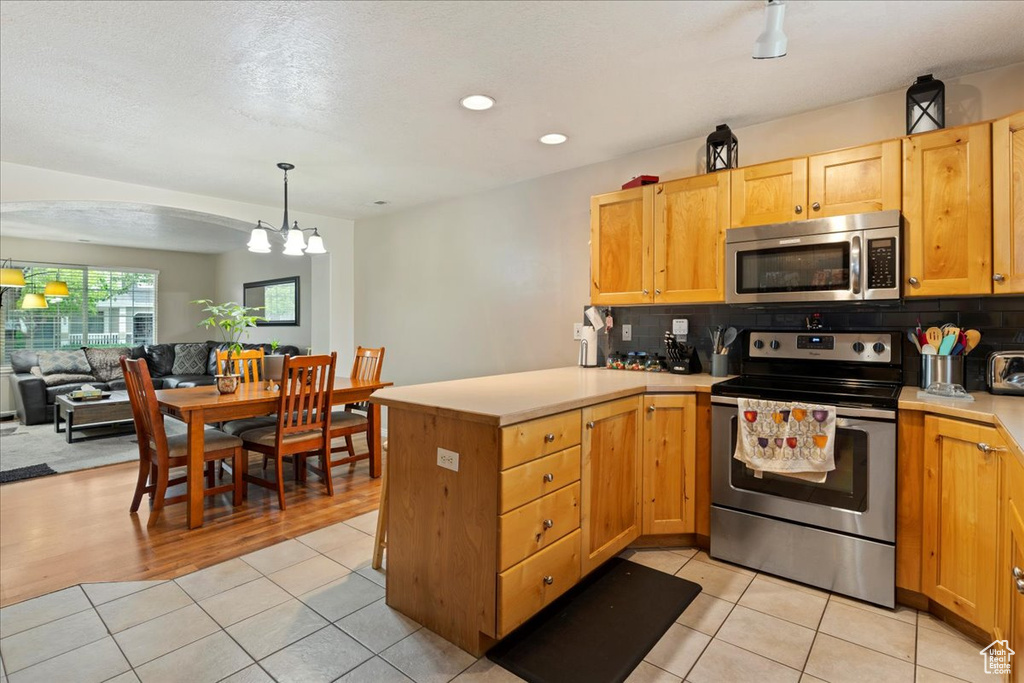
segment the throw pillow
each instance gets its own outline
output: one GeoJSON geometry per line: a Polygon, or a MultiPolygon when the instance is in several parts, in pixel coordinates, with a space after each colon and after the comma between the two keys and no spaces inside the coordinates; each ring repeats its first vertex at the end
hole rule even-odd
{"type": "Polygon", "coordinates": [[[44,375],[55,374],[77,374],[86,375],[91,373],[91,368],[83,350],[79,349],[70,351],[61,350],[55,351],[41,351],[37,352],[40,369],[44,375]]]}
{"type": "Polygon", "coordinates": [[[191,344],[176,344],[174,348],[174,360],[172,374],[177,375],[205,375],[208,352],[206,344],[202,343],[193,343],[191,344]]]}
{"type": "Polygon", "coordinates": [[[39,366],[31,368],[31,374],[41,378],[47,387],[58,386],[68,384],[78,384],[95,382],[96,378],[91,375],[70,373],[57,373],[45,374],[39,366]]]}
{"type": "Polygon", "coordinates": [[[119,359],[122,355],[129,356],[131,352],[130,347],[98,348],[89,347],[85,349],[85,354],[96,379],[102,382],[109,382],[123,377],[119,359]]]}
{"type": "Polygon", "coordinates": [[[174,344],[154,344],[145,347],[145,357],[149,371],[153,377],[159,377],[171,374],[173,371],[174,355],[174,344]]]}

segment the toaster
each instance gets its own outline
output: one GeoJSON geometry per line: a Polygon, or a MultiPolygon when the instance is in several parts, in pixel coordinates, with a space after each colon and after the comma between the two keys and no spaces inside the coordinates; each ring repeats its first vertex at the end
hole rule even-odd
{"type": "Polygon", "coordinates": [[[996,394],[1024,395],[1024,351],[1004,351],[992,353],[989,357],[987,372],[987,384],[991,393],[996,394]]]}

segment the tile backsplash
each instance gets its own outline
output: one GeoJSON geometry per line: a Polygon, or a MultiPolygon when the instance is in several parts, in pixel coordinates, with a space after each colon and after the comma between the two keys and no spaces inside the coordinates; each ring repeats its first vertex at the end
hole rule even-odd
{"type": "MultiPolygon", "coordinates": [[[[673,318],[686,318],[689,322],[688,344],[696,344],[705,371],[709,370],[711,344],[706,328],[716,325],[736,327],[740,331],[748,329],[805,330],[805,319],[813,313],[820,313],[826,330],[894,330],[905,331],[914,326],[920,317],[922,328],[953,322],[963,329],[978,329],[982,334],[982,342],[966,357],[965,380],[968,390],[985,390],[984,374],[988,355],[997,350],[1024,349],[1024,297],[991,297],[914,299],[882,304],[831,304],[797,305],[782,304],[754,306],[717,304],[701,304],[658,306],[610,306],[615,326],[610,334],[599,333],[599,362],[603,364],[608,353],[635,351],[664,353],[663,336],[666,331],[671,331],[673,318]],[[632,341],[622,341],[622,327],[625,323],[632,326],[632,341]]],[[[909,385],[918,384],[920,369],[919,354],[914,346],[904,338],[904,382],[909,385]]],[[[738,373],[741,352],[739,339],[730,349],[730,373],[738,373]]]]}

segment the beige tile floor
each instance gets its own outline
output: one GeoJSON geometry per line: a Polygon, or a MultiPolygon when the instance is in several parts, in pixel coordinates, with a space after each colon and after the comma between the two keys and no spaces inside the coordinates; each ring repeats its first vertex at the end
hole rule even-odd
{"type": "MultiPolygon", "coordinates": [[[[477,659],[385,605],[383,574],[369,568],[375,513],[371,513],[171,581],[82,584],[0,610],[0,683],[63,682],[87,683],[232,682],[332,682],[503,683],[521,680],[485,659],[477,659]]],[[[807,682],[992,682],[983,672],[980,646],[928,615],[906,608],[890,611],[713,560],[695,549],[656,549],[624,552],[630,560],[701,583],[704,589],[630,676],[630,683],[807,682]]]]}

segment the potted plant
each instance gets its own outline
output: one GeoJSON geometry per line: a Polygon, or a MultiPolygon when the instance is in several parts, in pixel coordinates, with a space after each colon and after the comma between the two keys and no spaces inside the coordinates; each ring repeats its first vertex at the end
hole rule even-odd
{"type": "Polygon", "coordinates": [[[226,394],[235,392],[240,382],[240,375],[231,371],[234,366],[232,362],[233,354],[242,351],[241,339],[243,335],[248,335],[248,329],[256,326],[257,321],[265,319],[256,313],[261,307],[246,307],[233,302],[215,304],[210,299],[192,300],[193,304],[202,306],[202,311],[210,316],[200,321],[199,325],[207,329],[213,328],[219,330],[222,340],[227,346],[227,356],[224,369],[219,367],[216,376],[218,392],[226,394]]]}

